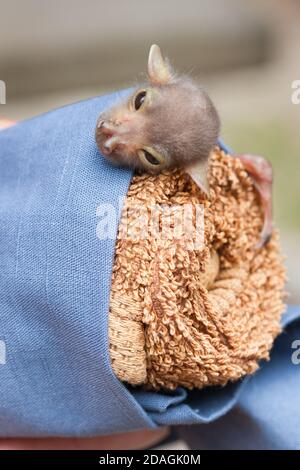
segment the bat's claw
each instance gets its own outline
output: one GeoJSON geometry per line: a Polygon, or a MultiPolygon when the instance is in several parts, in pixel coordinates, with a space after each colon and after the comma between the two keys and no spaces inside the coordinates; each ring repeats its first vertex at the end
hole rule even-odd
{"type": "Polygon", "coordinates": [[[261,248],[268,243],[272,235],[273,228],[272,209],[272,193],[273,173],[271,164],[267,160],[260,156],[245,154],[237,156],[242,162],[246,170],[251,176],[253,178],[254,184],[260,196],[264,212],[264,223],[259,242],[257,243],[256,248],[261,248]]]}
{"type": "Polygon", "coordinates": [[[271,226],[271,230],[270,232],[268,228],[265,230],[267,230],[266,233],[262,233],[264,232],[264,229],[262,230],[259,242],[255,245],[255,248],[260,249],[264,247],[270,240],[272,235],[273,227],[274,226],[271,226]]]}

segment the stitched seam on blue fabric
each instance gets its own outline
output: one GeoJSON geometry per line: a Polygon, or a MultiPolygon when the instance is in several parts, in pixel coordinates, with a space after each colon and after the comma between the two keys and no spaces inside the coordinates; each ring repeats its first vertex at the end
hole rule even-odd
{"type": "MultiPolygon", "coordinates": [[[[67,151],[66,156],[66,157],[64,161],[64,165],[60,179],[55,197],[55,200],[49,224],[50,226],[53,225],[53,220],[56,212],[58,200],[62,185],[62,183],[64,179],[67,172],[66,171],[68,163],[68,153],[67,151]]],[[[49,293],[49,250],[48,243],[50,242],[50,238],[48,236],[46,244],[46,262],[45,285],[45,289],[46,293],[47,303],[49,310],[52,314],[56,314],[55,313],[51,305],[49,293]]],[[[70,144],[69,149],[71,146],[70,144]]]]}

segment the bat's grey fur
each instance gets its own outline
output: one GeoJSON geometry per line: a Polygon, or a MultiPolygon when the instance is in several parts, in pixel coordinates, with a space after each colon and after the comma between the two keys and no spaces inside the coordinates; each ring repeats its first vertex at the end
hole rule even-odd
{"type": "Polygon", "coordinates": [[[166,83],[158,83],[149,76],[149,82],[138,87],[129,99],[122,102],[102,114],[98,122],[102,122],[111,127],[111,133],[104,127],[97,127],[96,138],[99,148],[106,157],[115,164],[132,167],[136,169],[154,172],[177,167],[184,167],[194,163],[201,162],[206,163],[211,151],[216,145],[220,129],[220,121],[216,109],[208,95],[194,80],[186,76],[175,76],[171,70],[170,66],[166,65],[171,76],[166,83]],[[138,150],[144,147],[151,147],[164,156],[165,160],[163,167],[149,169],[138,157],[138,150]],[[133,109],[129,105],[138,90],[150,90],[152,103],[137,111],[133,109]],[[113,150],[106,151],[104,144],[108,141],[107,137],[115,136],[113,150]]]}

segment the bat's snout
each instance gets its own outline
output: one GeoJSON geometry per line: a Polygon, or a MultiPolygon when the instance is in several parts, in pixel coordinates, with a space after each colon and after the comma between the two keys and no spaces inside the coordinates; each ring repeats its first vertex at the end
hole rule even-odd
{"type": "Polygon", "coordinates": [[[117,134],[117,130],[118,124],[110,120],[103,119],[101,115],[97,123],[96,134],[96,140],[99,148],[102,153],[106,156],[111,155],[116,148],[120,142],[120,138],[117,134]]]}

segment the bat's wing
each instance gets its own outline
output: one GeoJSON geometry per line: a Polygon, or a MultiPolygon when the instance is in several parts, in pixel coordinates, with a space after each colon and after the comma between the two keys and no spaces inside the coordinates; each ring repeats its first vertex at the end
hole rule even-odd
{"type": "Polygon", "coordinates": [[[260,240],[256,248],[260,248],[263,246],[270,240],[273,230],[272,201],[272,195],[273,173],[271,164],[264,158],[260,156],[248,154],[244,154],[240,155],[236,155],[242,162],[246,170],[253,179],[254,185],[257,190],[260,197],[264,213],[264,223],[260,240]]]}
{"type": "Polygon", "coordinates": [[[193,165],[188,167],[186,171],[192,178],[197,185],[205,194],[209,196],[210,192],[210,190],[207,175],[208,171],[209,161],[204,161],[206,162],[199,162],[193,165]]]}

